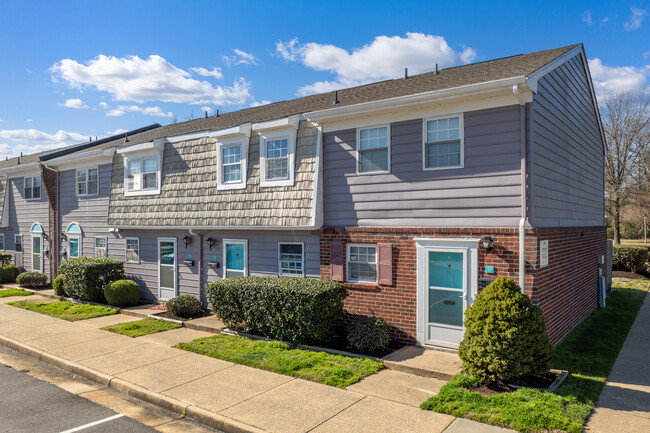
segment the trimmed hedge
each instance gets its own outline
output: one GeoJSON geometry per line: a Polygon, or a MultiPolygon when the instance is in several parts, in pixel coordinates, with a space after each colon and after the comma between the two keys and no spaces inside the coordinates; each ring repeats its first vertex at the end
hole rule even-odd
{"type": "Polygon", "coordinates": [[[124,279],[124,262],[110,258],[92,257],[83,257],[81,258],[74,258],[61,263],[60,270],[64,278],[64,289],[66,294],[71,297],[82,300],[103,303],[105,302],[104,289],[111,282],[124,279]]]}
{"type": "Polygon", "coordinates": [[[0,282],[5,283],[12,283],[16,282],[16,279],[20,273],[20,269],[16,266],[12,265],[6,265],[0,269],[0,282]]]}
{"type": "Polygon", "coordinates": [[[193,296],[188,294],[184,294],[165,302],[166,310],[171,313],[183,318],[200,317],[203,313],[203,308],[200,300],[193,296]]]}
{"type": "Polygon", "coordinates": [[[388,348],[390,341],[389,327],[387,323],[383,318],[371,316],[360,316],[353,324],[348,334],[347,339],[349,347],[354,350],[363,353],[374,353],[382,351],[388,348]]]}
{"type": "Polygon", "coordinates": [[[126,279],[122,279],[120,280],[114,281],[107,285],[104,290],[105,298],[109,305],[120,307],[128,307],[137,305],[140,298],[140,286],[134,281],[126,279]]]}
{"type": "Polygon", "coordinates": [[[59,275],[53,280],[52,285],[52,287],[54,291],[57,296],[63,296],[65,295],[64,284],[63,275],[59,275]]]}
{"type": "Polygon", "coordinates": [[[0,267],[4,267],[10,265],[11,263],[13,258],[13,254],[5,252],[0,252],[0,267]]]}
{"type": "Polygon", "coordinates": [[[31,271],[29,272],[21,273],[16,279],[16,281],[20,286],[25,287],[43,287],[47,285],[48,278],[46,274],[36,271],[31,271]]]}
{"type": "Polygon", "coordinates": [[[206,285],[207,297],[214,312],[227,326],[244,328],[249,332],[297,344],[317,344],[328,341],[334,336],[343,314],[343,301],[347,295],[346,287],[341,282],[301,278],[236,277],[213,282],[206,285]]]}
{"type": "Polygon", "coordinates": [[[621,245],[614,245],[612,260],[613,270],[628,271],[636,272],[645,270],[645,264],[648,259],[648,248],[646,247],[621,245]]]}

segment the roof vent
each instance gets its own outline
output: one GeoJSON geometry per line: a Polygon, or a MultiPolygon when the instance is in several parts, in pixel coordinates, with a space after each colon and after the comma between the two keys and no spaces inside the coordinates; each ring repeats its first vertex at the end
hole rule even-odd
{"type": "Polygon", "coordinates": [[[207,120],[208,116],[208,112],[207,109],[204,113],[204,118],[206,118],[207,120]]]}
{"type": "Polygon", "coordinates": [[[332,105],[336,105],[340,103],[340,101],[338,99],[338,91],[335,91],[335,97],[332,105]]]}
{"type": "Polygon", "coordinates": [[[437,75],[439,74],[438,63],[436,63],[435,68],[435,74],[437,75]]]}
{"type": "Polygon", "coordinates": [[[215,115],[215,117],[219,117],[220,113],[219,115],[219,109],[217,109],[215,115]]]}
{"type": "Polygon", "coordinates": [[[129,142],[128,135],[128,133],[125,133],[124,136],[125,137],[124,141],[125,143],[129,142]]]}
{"type": "Polygon", "coordinates": [[[408,69],[406,66],[404,69],[404,79],[408,79],[408,69]]]}

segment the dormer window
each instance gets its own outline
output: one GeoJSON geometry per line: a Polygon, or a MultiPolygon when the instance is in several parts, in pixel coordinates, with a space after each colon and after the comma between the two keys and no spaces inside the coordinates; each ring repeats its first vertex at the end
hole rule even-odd
{"type": "Polygon", "coordinates": [[[260,136],[260,184],[262,187],[285,186],[291,186],[294,184],[295,160],[295,130],[285,130],[281,131],[275,131],[266,133],[262,132],[260,136]]]}
{"type": "Polygon", "coordinates": [[[82,196],[97,195],[99,182],[98,181],[98,169],[96,168],[80,169],[76,170],[76,175],[77,195],[82,196]]]}
{"type": "Polygon", "coordinates": [[[216,143],[217,147],[217,190],[241,189],[245,189],[247,182],[247,167],[248,137],[241,135],[237,137],[218,139],[216,143]]]}
{"type": "Polygon", "coordinates": [[[41,198],[41,176],[32,176],[30,177],[24,177],[24,196],[26,200],[39,199],[41,198]]]}

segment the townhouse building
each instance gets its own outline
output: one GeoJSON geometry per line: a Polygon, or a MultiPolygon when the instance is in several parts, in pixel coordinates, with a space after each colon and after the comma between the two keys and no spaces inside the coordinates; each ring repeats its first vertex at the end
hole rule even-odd
{"type": "Polygon", "coordinates": [[[482,287],[498,276],[514,277],[531,300],[542,308],[552,342],[558,343],[597,306],[606,246],[604,222],[604,137],[583,45],[571,46],[472,64],[286,101],[162,127],[156,125],[81,146],[0,163],[0,195],[4,194],[0,232],[4,250],[15,251],[17,265],[55,275],[59,261],[81,256],[109,256],[124,260],[127,273],[141,285],[143,299],[162,301],[187,292],[205,301],[205,284],[217,279],[249,275],[321,278],[345,281],[349,295],[344,306],[349,314],[383,316],[391,326],[393,338],[412,344],[456,347],[463,336],[462,315],[482,287]]]}

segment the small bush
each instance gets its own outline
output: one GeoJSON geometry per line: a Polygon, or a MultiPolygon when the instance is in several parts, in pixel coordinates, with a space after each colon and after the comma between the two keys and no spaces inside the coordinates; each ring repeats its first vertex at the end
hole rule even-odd
{"type": "Polygon", "coordinates": [[[506,381],[529,374],[544,374],[548,372],[553,351],[548,336],[540,308],[533,306],[529,298],[520,292],[520,287],[511,279],[498,278],[478,294],[474,302],[466,311],[464,325],[466,329],[464,338],[460,344],[458,353],[463,363],[463,370],[480,381],[506,381]]]}
{"type": "Polygon", "coordinates": [[[625,239],[637,239],[643,237],[643,230],[642,223],[638,221],[630,220],[623,220],[620,224],[621,237],[625,239]]]}
{"type": "Polygon", "coordinates": [[[135,281],[124,279],[120,280],[114,281],[106,286],[104,290],[104,295],[109,305],[120,307],[127,307],[137,305],[140,298],[140,287],[135,281]]]}
{"type": "Polygon", "coordinates": [[[5,267],[11,264],[11,263],[13,259],[13,254],[5,252],[0,252],[0,267],[5,267]]]}
{"type": "Polygon", "coordinates": [[[193,296],[188,294],[181,295],[166,302],[166,307],[167,311],[178,316],[183,318],[198,317],[203,314],[203,309],[200,300],[193,296]]]}
{"type": "Polygon", "coordinates": [[[16,266],[12,265],[8,265],[0,268],[0,281],[3,283],[12,283],[16,282],[16,279],[20,273],[20,269],[16,266]]]}
{"type": "Polygon", "coordinates": [[[314,279],[296,278],[239,277],[221,280],[210,283],[206,286],[207,296],[214,312],[227,326],[243,328],[250,332],[293,343],[319,344],[331,340],[339,326],[343,312],[343,301],[347,295],[346,287],[339,282],[314,279]]]}
{"type": "Polygon", "coordinates": [[[363,353],[376,353],[385,350],[390,343],[389,326],[383,318],[366,316],[362,316],[355,321],[350,330],[347,337],[348,344],[351,349],[363,353]]]}
{"type": "Polygon", "coordinates": [[[637,272],[645,270],[645,264],[648,259],[648,248],[644,247],[619,245],[614,245],[612,256],[612,262],[613,270],[628,271],[637,272]]]}
{"type": "Polygon", "coordinates": [[[124,262],[110,258],[90,257],[84,257],[82,258],[74,258],[61,263],[61,273],[64,277],[64,289],[66,294],[71,297],[83,300],[102,303],[105,302],[104,289],[111,282],[124,279],[124,262]]]}
{"type": "Polygon", "coordinates": [[[31,271],[29,272],[21,273],[16,279],[16,281],[20,286],[25,287],[43,287],[47,285],[48,278],[46,274],[36,271],[31,271]]]}
{"type": "Polygon", "coordinates": [[[59,275],[53,280],[52,285],[52,287],[54,291],[57,296],[63,296],[65,295],[64,286],[64,282],[63,275],[59,275]]]}

